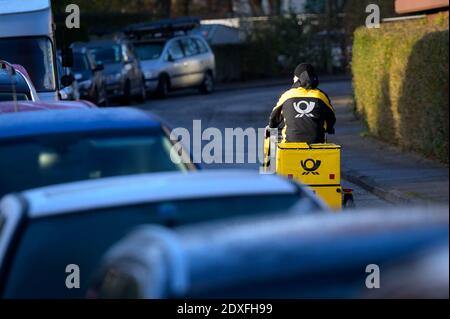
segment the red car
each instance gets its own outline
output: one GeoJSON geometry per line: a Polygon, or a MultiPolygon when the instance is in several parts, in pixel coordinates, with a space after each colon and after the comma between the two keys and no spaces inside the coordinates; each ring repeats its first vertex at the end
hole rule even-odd
{"type": "Polygon", "coordinates": [[[0,60],[0,113],[24,112],[29,111],[49,110],[58,109],[72,109],[77,108],[84,109],[97,107],[93,103],[86,101],[41,101],[37,95],[36,91],[26,70],[23,66],[11,64],[5,61],[0,60]]]}
{"type": "Polygon", "coordinates": [[[18,101],[15,103],[12,101],[4,102],[0,102],[0,114],[5,113],[23,112],[34,111],[52,110],[61,109],[81,109],[98,108],[92,102],[84,101],[57,101],[53,102],[45,101],[39,101],[35,102],[27,101],[18,101]]]}

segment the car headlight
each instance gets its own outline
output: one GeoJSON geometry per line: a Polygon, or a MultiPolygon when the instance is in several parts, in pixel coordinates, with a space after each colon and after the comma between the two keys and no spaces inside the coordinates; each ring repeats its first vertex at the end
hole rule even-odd
{"type": "Polygon", "coordinates": [[[66,91],[64,90],[60,90],[60,95],[62,100],[68,100],[69,97],[66,91]]]}
{"type": "Polygon", "coordinates": [[[109,83],[113,83],[119,81],[120,81],[121,77],[121,74],[119,73],[115,74],[111,74],[106,77],[107,82],[109,83]]]}
{"type": "Polygon", "coordinates": [[[150,79],[154,77],[154,72],[152,71],[145,71],[144,74],[145,79],[150,79]]]}
{"type": "Polygon", "coordinates": [[[86,80],[79,83],[79,88],[84,89],[85,89],[85,90],[90,88],[92,84],[92,80],[86,80]]]}

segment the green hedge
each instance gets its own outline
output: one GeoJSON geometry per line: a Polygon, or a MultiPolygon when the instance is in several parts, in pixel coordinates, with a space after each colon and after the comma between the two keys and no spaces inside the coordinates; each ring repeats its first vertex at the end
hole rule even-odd
{"type": "Polygon", "coordinates": [[[380,29],[369,29],[362,27],[355,31],[352,62],[353,83],[357,112],[365,118],[370,134],[385,141],[399,145],[406,149],[414,150],[448,163],[449,109],[448,91],[449,87],[449,23],[447,14],[443,14],[431,19],[425,19],[383,24],[380,29]]]}

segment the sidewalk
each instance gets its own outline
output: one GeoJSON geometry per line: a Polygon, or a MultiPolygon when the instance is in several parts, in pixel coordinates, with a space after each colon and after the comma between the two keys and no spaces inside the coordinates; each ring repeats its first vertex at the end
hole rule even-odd
{"type": "Polygon", "coordinates": [[[352,100],[348,97],[335,97],[333,102],[336,109],[337,123],[335,136],[331,136],[329,140],[342,145],[342,170],[343,178],[368,190],[380,197],[393,203],[403,204],[410,203],[418,204],[449,203],[449,171],[447,166],[423,158],[416,154],[402,151],[396,147],[381,142],[372,138],[360,136],[366,130],[361,121],[356,119],[353,114],[351,104],[352,100]]]}

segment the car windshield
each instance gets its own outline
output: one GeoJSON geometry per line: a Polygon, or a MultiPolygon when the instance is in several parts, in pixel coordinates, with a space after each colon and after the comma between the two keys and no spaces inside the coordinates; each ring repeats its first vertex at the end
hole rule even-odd
{"type": "Polygon", "coordinates": [[[53,49],[51,41],[45,37],[25,37],[23,38],[0,38],[0,59],[5,60],[11,63],[22,65],[27,71],[35,87],[37,92],[54,91],[56,88],[54,69],[53,49]]]}
{"type": "Polygon", "coordinates": [[[165,42],[156,42],[152,43],[147,43],[135,44],[135,49],[138,56],[140,60],[144,61],[147,60],[154,60],[158,59],[161,55],[163,51],[165,44],[165,42]]]}
{"type": "Polygon", "coordinates": [[[102,257],[110,247],[136,227],[143,224],[161,224],[168,225],[168,221],[172,220],[178,222],[172,226],[244,215],[246,216],[286,210],[298,202],[299,196],[295,194],[266,194],[243,196],[194,199],[173,201],[167,201],[139,206],[133,206],[87,211],[83,213],[38,218],[28,223],[22,231],[22,236],[16,247],[12,262],[6,275],[7,281],[2,297],[7,298],[81,298],[86,296],[86,290],[102,257]],[[83,274],[80,278],[80,289],[67,289],[65,285],[66,275],[64,271],[69,264],[77,264],[83,274]],[[35,263],[30,268],[30,260],[40,260],[35,263]]]}
{"type": "Polygon", "coordinates": [[[92,49],[91,51],[93,55],[96,62],[96,63],[101,64],[106,64],[117,63],[121,62],[122,58],[121,57],[121,49],[119,45],[115,45],[111,47],[101,47],[92,49]]]}
{"type": "Polygon", "coordinates": [[[73,56],[73,66],[72,70],[80,72],[81,71],[86,71],[90,69],[89,64],[89,63],[85,54],[79,53],[74,53],[73,56]]]}
{"type": "MultiPolygon", "coordinates": [[[[11,93],[6,93],[0,92],[0,102],[11,101],[15,100],[14,99],[14,95],[11,93]]],[[[24,93],[16,93],[16,100],[19,101],[28,101],[29,99],[29,97],[24,93]]]]}
{"type": "Polygon", "coordinates": [[[45,136],[32,138],[22,141],[13,140],[13,141],[0,143],[0,197],[5,194],[43,186],[104,177],[184,169],[184,166],[174,164],[170,157],[170,140],[162,133],[151,132],[152,135],[142,135],[96,136],[80,134],[66,134],[55,136],[45,136]]]}

